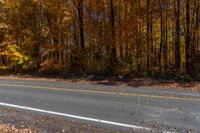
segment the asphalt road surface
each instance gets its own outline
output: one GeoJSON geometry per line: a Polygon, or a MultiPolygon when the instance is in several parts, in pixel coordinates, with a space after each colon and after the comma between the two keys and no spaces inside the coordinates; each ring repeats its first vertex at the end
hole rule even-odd
{"type": "Polygon", "coordinates": [[[54,115],[60,117],[65,117],[81,123],[91,124],[99,127],[123,130],[127,132],[132,128],[153,129],[158,129],[164,131],[162,132],[169,131],[184,132],[189,131],[200,132],[200,92],[197,91],[193,92],[168,89],[150,89],[143,87],[133,88],[135,87],[130,87],[98,85],[82,83],[44,81],[34,81],[22,80],[0,79],[0,108],[17,108],[23,110],[30,111],[34,113],[41,113],[45,115],[54,115]]]}

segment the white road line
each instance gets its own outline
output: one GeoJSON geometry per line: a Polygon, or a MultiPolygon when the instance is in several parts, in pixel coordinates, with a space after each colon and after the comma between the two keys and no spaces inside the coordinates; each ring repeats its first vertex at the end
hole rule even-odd
{"type": "Polygon", "coordinates": [[[14,108],[26,110],[38,112],[43,113],[51,114],[61,116],[63,116],[76,119],[82,120],[95,122],[100,123],[112,125],[117,126],[136,129],[148,130],[150,131],[151,129],[149,128],[138,126],[127,124],[115,122],[105,120],[97,119],[86,117],[80,116],[69,114],[62,113],[51,111],[39,109],[30,107],[17,105],[6,103],[4,103],[0,102],[0,106],[4,106],[14,108]]]}

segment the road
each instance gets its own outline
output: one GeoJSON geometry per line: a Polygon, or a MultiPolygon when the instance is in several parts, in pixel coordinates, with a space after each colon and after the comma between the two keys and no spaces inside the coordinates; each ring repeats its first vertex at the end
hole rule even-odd
{"type": "Polygon", "coordinates": [[[55,82],[51,81],[34,81],[24,80],[4,79],[0,79],[0,108],[16,108],[33,112],[34,113],[42,113],[45,115],[56,115],[64,117],[67,119],[71,119],[81,123],[85,123],[100,127],[117,129],[126,131],[128,132],[130,128],[158,128],[163,131],[184,131],[192,130],[196,132],[200,132],[200,92],[191,92],[168,89],[150,89],[143,87],[130,87],[98,85],[82,83],[65,82],[59,81],[55,82]]]}

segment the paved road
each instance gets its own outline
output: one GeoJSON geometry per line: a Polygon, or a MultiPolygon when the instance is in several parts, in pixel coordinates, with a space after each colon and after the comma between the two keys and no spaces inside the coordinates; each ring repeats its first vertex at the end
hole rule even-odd
{"type": "MultiPolygon", "coordinates": [[[[38,109],[85,117],[99,119],[114,122],[142,127],[148,126],[161,129],[164,131],[171,131],[176,130],[181,131],[193,130],[200,133],[200,92],[190,92],[174,90],[158,89],[150,89],[143,87],[136,88],[132,87],[109,86],[85,84],[81,83],[60,82],[40,81],[33,81],[0,79],[0,103],[6,103],[14,105],[24,106],[38,109]]],[[[129,129],[121,126],[111,125],[104,123],[93,122],[89,120],[74,119],[76,121],[90,124],[101,127],[126,130],[128,133],[129,129]]],[[[0,106],[1,109],[6,106],[0,106]]],[[[74,118],[67,118],[70,119],[74,118]]]]}

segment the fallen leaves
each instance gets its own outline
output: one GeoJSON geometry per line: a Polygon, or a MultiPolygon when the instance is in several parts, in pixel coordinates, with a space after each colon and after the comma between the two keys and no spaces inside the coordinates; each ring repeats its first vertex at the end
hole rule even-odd
{"type": "Polygon", "coordinates": [[[48,116],[44,115],[35,113],[12,109],[2,108],[4,109],[0,109],[0,133],[115,133],[115,132],[111,130],[98,127],[92,126],[88,124],[83,124],[70,120],[65,119],[67,118],[48,116]]]}
{"type": "Polygon", "coordinates": [[[0,133],[38,133],[38,132],[28,128],[24,128],[20,129],[17,128],[13,125],[9,124],[5,124],[1,123],[0,126],[0,133]]]}

